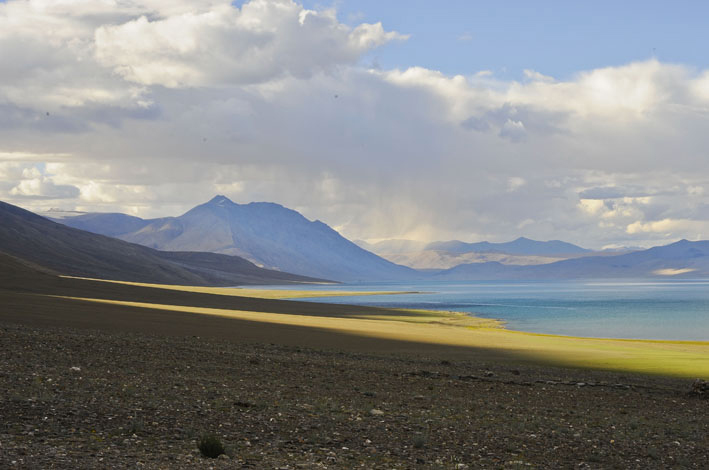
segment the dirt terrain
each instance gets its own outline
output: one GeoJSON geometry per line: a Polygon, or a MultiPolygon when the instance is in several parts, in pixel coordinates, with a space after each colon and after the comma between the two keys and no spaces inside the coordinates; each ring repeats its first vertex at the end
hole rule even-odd
{"type": "Polygon", "coordinates": [[[705,468],[709,457],[709,399],[690,392],[694,380],[554,366],[551,362],[503,350],[397,340],[318,328],[50,297],[59,294],[94,298],[139,300],[147,303],[239,308],[288,315],[337,316],[345,321],[356,315],[392,317],[392,311],[273,300],[201,294],[55,278],[13,268],[0,286],[0,468],[36,469],[144,468],[149,469],[235,468],[274,469],[422,468],[427,469],[522,468],[705,468]],[[226,447],[226,454],[216,459],[201,457],[196,445],[203,434],[216,434],[226,447]]]}
{"type": "Polygon", "coordinates": [[[709,400],[689,395],[691,381],[615,374],[481,360],[449,350],[402,354],[341,352],[271,344],[255,344],[192,336],[169,336],[48,327],[33,327],[1,322],[0,343],[3,354],[0,371],[0,468],[165,468],[276,468],[704,468],[709,458],[709,400]],[[216,460],[203,458],[197,450],[197,440],[204,433],[218,434],[228,453],[216,460]]]}

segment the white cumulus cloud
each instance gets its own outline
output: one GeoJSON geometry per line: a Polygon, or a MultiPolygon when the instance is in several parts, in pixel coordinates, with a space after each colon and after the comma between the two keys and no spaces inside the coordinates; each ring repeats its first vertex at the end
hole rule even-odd
{"type": "Polygon", "coordinates": [[[361,61],[375,47],[393,47],[407,36],[376,22],[350,25],[340,22],[334,9],[309,10],[291,0],[251,0],[236,8],[228,1],[89,0],[73,1],[9,0],[0,7],[0,198],[36,209],[57,205],[51,198],[59,198],[66,209],[123,210],[142,216],[175,215],[222,192],[238,201],[272,200],[338,227],[350,238],[489,239],[499,241],[522,235],[540,239],[564,239],[589,246],[650,244],[674,238],[709,237],[709,164],[705,149],[709,147],[709,71],[651,60],[586,70],[564,80],[532,69],[518,80],[501,79],[488,70],[470,75],[448,74],[413,64],[398,70],[369,70],[361,61]]]}
{"type": "Polygon", "coordinates": [[[290,0],[252,0],[239,9],[225,2],[206,11],[185,13],[157,19],[149,19],[146,15],[122,24],[100,26],[96,31],[96,55],[101,64],[111,68],[128,80],[145,85],[160,85],[171,87],[247,84],[261,83],[288,75],[305,78],[319,71],[328,71],[340,65],[355,63],[362,54],[389,41],[406,37],[395,32],[386,32],[381,24],[361,24],[353,28],[340,24],[332,10],[319,11],[307,10],[290,0]]]}

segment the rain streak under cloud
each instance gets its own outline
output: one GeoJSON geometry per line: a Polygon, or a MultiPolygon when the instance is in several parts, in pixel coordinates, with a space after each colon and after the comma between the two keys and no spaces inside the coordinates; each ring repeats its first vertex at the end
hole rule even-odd
{"type": "Polygon", "coordinates": [[[253,0],[236,7],[227,1],[10,1],[0,4],[0,199],[37,211],[52,207],[96,211],[120,211],[146,217],[178,214],[220,192],[239,202],[262,200],[278,202],[331,225],[351,239],[411,238],[421,240],[447,239],[504,241],[521,235],[539,239],[562,239],[594,248],[616,245],[650,245],[683,238],[709,238],[709,132],[709,70],[650,58],[619,65],[583,70],[564,80],[530,69],[516,81],[485,70],[466,75],[451,75],[413,64],[401,69],[374,68],[362,58],[382,47],[393,48],[411,39],[408,31],[394,31],[379,23],[344,23],[334,9],[309,10],[290,0],[253,0]]]}

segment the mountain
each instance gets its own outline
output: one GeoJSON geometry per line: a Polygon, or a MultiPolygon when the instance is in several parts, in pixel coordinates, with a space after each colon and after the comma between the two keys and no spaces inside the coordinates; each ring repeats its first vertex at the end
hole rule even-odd
{"type": "Polygon", "coordinates": [[[138,245],[61,225],[28,211],[0,201],[0,252],[6,257],[5,262],[18,263],[36,269],[67,275],[129,281],[175,284],[212,285],[265,284],[316,281],[311,278],[262,269],[242,258],[208,253],[165,253],[138,245]]]}
{"type": "Polygon", "coordinates": [[[415,270],[392,263],[354,244],[320,221],[310,221],[297,212],[277,204],[263,202],[244,204],[236,204],[224,196],[217,196],[208,202],[192,209],[181,216],[146,220],[127,217],[118,217],[114,214],[88,214],[76,217],[67,217],[57,220],[64,224],[102,234],[111,233],[123,240],[166,251],[201,251],[240,256],[264,267],[315,277],[343,281],[412,279],[421,276],[415,270]]]}
{"type": "Polygon", "coordinates": [[[589,256],[570,259],[548,264],[529,266],[516,266],[504,265],[495,262],[460,265],[437,274],[435,278],[449,280],[504,280],[527,279],[531,280],[592,279],[654,278],[709,278],[709,241],[700,241],[694,242],[682,240],[672,244],[615,256],[589,256]]]}
{"type": "Polygon", "coordinates": [[[361,246],[394,263],[422,270],[448,269],[463,264],[493,262],[498,262],[503,264],[522,265],[545,264],[573,257],[589,255],[591,252],[572,244],[559,241],[540,242],[524,238],[520,238],[512,242],[504,243],[466,243],[459,241],[437,242],[428,243],[410,240],[393,239],[372,243],[361,241],[355,241],[361,246]]]}
{"type": "Polygon", "coordinates": [[[532,240],[524,237],[520,237],[510,242],[498,243],[487,242],[467,243],[459,241],[433,242],[425,246],[425,250],[430,250],[445,251],[458,254],[474,252],[481,253],[503,253],[515,255],[549,256],[562,257],[590,253],[591,251],[570,243],[564,242],[559,240],[545,241],[540,241],[532,240]]]}
{"type": "Polygon", "coordinates": [[[4,287],[9,283],[18,279],[31,278],[41,278],[55,277],[57,273],[49,269],[16,257],[0,252],[0,285],[4,287]]]}
{"type": "Polygon", "coordinates": [[[524,265],[545,264],[565,259],[560,257],[525,255],[513,255],[495,252],[489,253],[480,253],[476,252],[462,253],[452,253],[447,251],[431,250],[423,250],[421,251],[402,253],[381,254],[379,255],[395,263],[422,270],[447,269],[463,264],[475,263],[496,262],[507,265],[524,265]]]}
{"type": "Polygon", "coordinates": [[[427,243],[418,241],[402,239],[390,239],[372,243],[370,243],[363,240],[353,240],[357,245],[380,256],[384,254],[397,254],[414,252],[419,251],[424,249],[427,243]]]}
{"type": "Polygon", "coordinates": [[[55,210],[43,214],[55,221],[62,223],[64,219],[71,219],[71,227],[116,238],[121,235],[137,231],[146,226],[148,222],[140,218],[120,213],[83,213],[80,215],[74,215],[70,213],[60,213],[55,210]]]}

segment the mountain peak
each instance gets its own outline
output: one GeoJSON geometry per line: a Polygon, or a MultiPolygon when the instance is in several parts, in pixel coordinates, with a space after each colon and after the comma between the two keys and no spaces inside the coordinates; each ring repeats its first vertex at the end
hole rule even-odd
{"type": "Polygon", "coordinates": [[[235,204],[230,199],[223,195],[217,195],[209,201],[206,203],[209,205],[226,206],[224,205],[235,204]]]}
{"type": "MultiPolygon", "coordinates": [[[[191,209],[181,216],[148,220],[145,224],[132,230],[121,231],[120,239],[176,252],[186,252],[211,251],[217,253],[241,256],[259,265],[285,272],[308,273],[321,273],[317,278],[349,281],[413,279],[420,275],[407,267],[399,266],[362,249],[350,242],[324,223],[317,221],[312,222],[297,211],[272,202],[235,203],[220,193],[210,200],[191,209]]],[[[117,220],[116,225],[126,226],[126,220],[117,220]]],[[[94,220],[89,220],[85,225],[89,225],[94,220]]]]}

